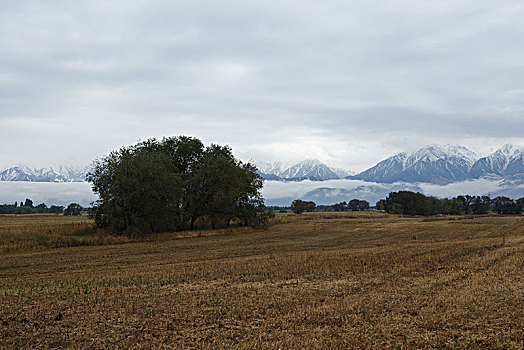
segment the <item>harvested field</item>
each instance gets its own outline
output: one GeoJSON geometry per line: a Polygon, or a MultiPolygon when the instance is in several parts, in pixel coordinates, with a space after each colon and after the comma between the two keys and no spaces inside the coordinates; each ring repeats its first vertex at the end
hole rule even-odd
{"type": "MultiPolygon", "coordinates": [[[[0,215],[0,253],[16,252],[46,249],[50,248],[118,244],[136,242],[168,240],[176,238],[185,238],[220,235],[231,232],[231,230],[200,230],[172,233],[157,233],[131,239],[127,237],[110,235],[107,231],[96,229],[93,222],[86,215],[80,216],[66,216],[54,214],[34,214],[32,215],[0,215]]],[[[245,232],[247,228],[237,228],[234,232],[245,232]]]]}
{"type": "Polygon", "coordinates": [[[268,231],[236,230],[220,235],[180,239],[168,239],[112,245],[72,247],[0,253],[0,336],[2,348],[225,348],[473,348],[523,349],[524,342],[524,217],[477,217],[401,218],[378,213],[278,215],[268,231]]]}

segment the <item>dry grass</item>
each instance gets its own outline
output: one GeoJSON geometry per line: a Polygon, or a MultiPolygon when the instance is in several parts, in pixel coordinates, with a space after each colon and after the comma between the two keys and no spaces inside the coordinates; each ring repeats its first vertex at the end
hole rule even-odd
{"type": "Polygon", "coordinates": [[[41,250],[51,248],[85,246],[118,244],[136,242],[156,241],[185,238],[210,236],[253,231],[248,228],[241,227],[219,230],[200,230],[181,232],[170,232],[158,233],[130,239],[124,236],[115,236],[110,234],[105,230],[95,229],[93,221],[86,216],[66,216],[54,214],[36,214],[34,215],[0,215],[0,253],[41,250]]]}
{"type": "Polygon", "coordinates": [[[0,254],[0,336],[2,348],[68,347],[79,348],[373,348],[479,348],[522,349],[524,345],[524,222],[522,217],[481,217],[424,219],[395,217],[366,213],[362,214],[316,214],[300,216],[278,216],[269,231],[246,231],[196,238],[171,240],[165,235],[159,236],[165,240],[114,245],[62,248],[28,252],[0,254]]]}
{"type": "Polygon", "coordinates": [[[93,222],[85,216],[66,216],[55,214],[37,214],[33,215],[0,215],[0,252],[9,252],[41,248],[59,247],[86,244],[95,236],[96,232],[93,227],[93,222]]]}

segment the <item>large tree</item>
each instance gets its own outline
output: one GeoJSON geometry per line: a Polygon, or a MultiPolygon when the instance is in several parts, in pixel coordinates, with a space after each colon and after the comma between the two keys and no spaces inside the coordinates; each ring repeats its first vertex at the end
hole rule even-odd
{"type": "Polygon", "coordinates": [[[132,235],[153,232],[180,230],[188,228],[193,229],[196,220],[210,221],[213,228],[223,225],[227,225],[233,220],[239,219],[243,223],[255,226],[254,222],[267,222],[267,214],[260,193],[262,181],[254,166],[242,163],[233,157],[230,147],[213,145],[205,148],[201,141],[190,137],[181,136],[160,140],[152,139],[112,152],[106,157],[96,161],[94,169],[86,178],[93,184],[93,191],[99,195],[100,199],[95,205],[91,214],[99,227],[108,227],[112,232],[132,235]],[[257,220],[245,220],[249,216],[254,216],[257,220]]]}

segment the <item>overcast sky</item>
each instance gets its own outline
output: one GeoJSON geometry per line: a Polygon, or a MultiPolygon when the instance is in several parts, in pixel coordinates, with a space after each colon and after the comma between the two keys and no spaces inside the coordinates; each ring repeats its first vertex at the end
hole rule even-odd
{"type": "Polygon", "coordinates": [[[459,143],[485,153],[508,142],[524,143],[524,1],[443,0],[439,1],[358,0],[332,1],[170,1],[62,1],[58,0],[16,1],[0,0],[0,165],[27,163],[38,167],[65,162],[83,164],[118,147],[135,143],[139,139],[186,134],[200,138],[207,143],[229,144],[240,159],[294,161],[315,157],[330,165],[359,171],[396,152],[414,149],[429,143],[459,143]]]}

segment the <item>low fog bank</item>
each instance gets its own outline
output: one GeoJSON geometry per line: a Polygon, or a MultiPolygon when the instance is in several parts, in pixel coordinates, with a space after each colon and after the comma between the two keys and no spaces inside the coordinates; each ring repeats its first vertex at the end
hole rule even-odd
{"type": "MultiPolygon", "coordinates": [[[[489,195],[493,198],[500,195],[508,196],[514,199],[524,197],[524,180],[510,182],[497,179],[479,179],[468,181],[453,183],[444,186],[426,183],[409,184],[405,183],[384,184],[380,183],[372,183],[359,180],[340,180],[291,182],[271,181],[265,181],[262,192],[267,205],[275,205],[288,206],[295,199],[311,200],[318,204],[332,204],[357,198],[369,201],[373,205],[380,199],[385,198],[391,191],[408,190],[442,198],[453,197],[461,194],[480,195],[489,195]]],[[[19,202],[29,198],[33,200],[35,205],[43,202],[49,205],[66,205],[74,201],[86,207],[97,198],[91,190],[91,186],[87,182],[67,183],[49,183],[0,181],[0,204],[19,202]]]]}
{"type": "Polygon", "coordinates": [[[271,181],[266,181],[262,192],[267,205],[276,205],[287,206],[295,199],[311,200],[318,204],[332,204],[357,198],[369,201],[373,205],[380,199],[384,198],[392,191],[408,190],[442,198],[451,197],[463,194],[478,195],[489,195],[493,197],[502,195],[514,198],[524,197],[524,184],[520,183],[507,184],[499,179],[480,179],[454,183],[446,185],[438,185],[426,183],[418,183],[414,184],[402,183],[385,184],[381,183],[373,183],[357,180],[342,180],[289,182],[271,181]]]}
{"type": "Polygon", "coordinates": [[[0,204],[11,204],[15,202],[19,202],[29,198],[36,204],[44,203],[48,206],[53,205],[67,205],[73,202],[77,203],[83,206],[87,206],[97,198],[91,189],[91,185],[86,182],[58,183],[40,182],[5,181],[0,181],[0,204]]]}

